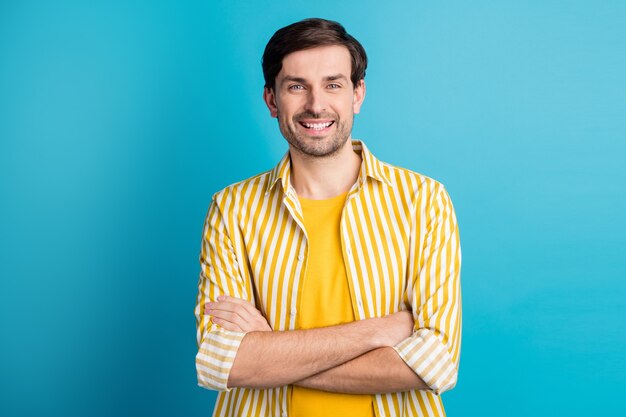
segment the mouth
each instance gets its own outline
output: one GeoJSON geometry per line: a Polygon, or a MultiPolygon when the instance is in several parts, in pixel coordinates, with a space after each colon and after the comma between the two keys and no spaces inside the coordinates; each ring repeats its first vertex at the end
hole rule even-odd
{"type": "Polygon", "coordinates": [[[308,131],[315,133],[323,133],[329,129],[336,121],[330,120],[325,121],[299,121],[298,123],[308,131]]]}

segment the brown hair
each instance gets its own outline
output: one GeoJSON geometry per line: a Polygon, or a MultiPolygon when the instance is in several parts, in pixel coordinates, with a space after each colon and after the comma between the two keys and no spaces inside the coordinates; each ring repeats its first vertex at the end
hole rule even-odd
{"type": "Polygon", "coordinates": [[[347,48],[351,56],[351,79],[353,87],[357,86],[360,80],[364,79],[367,66],[367,57],[364,48],[356,39],[346,32],[345,28],[337,22],[318,18],[308,18],[284,27],[275,32],[267,44],[262,57],[262,65],[266,88],[274,90],[276,77],[282,68],[282,61],[285,56],[291,53],[320,46],[341,45],[347,48]]]}

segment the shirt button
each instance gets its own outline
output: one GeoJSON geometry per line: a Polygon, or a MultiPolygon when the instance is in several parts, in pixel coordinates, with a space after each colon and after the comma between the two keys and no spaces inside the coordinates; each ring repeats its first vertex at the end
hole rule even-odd
{"type": "Polygon", "coordinates": [[[286,411],[283,411],[282,413],[282,417],[287,417],[288,415],[286,411]]]}
{"type": "Polygon", "coordinates": [[[297,258],[299,262],[303,261],[304,259],[304,255],[299,255],[298,258],[297,258]]]}
{"type": "Polygon", "coordinates": [[[362,308],[363,306],[363,304],[361,300],[359,299],[357,302],[358,306],[362,308]]]}
{"type": "Polygon", "coordinates": [[[296,316],[297,310],[294,308],[292,308],[290,312],[290,314],[292,317],[296,316]]]}
{"type": "Polygon", "coordinates": [[[347,254],[351,256],[352,254],[351,248],[349,247],[347,247],[346,250],[347,254]]]}

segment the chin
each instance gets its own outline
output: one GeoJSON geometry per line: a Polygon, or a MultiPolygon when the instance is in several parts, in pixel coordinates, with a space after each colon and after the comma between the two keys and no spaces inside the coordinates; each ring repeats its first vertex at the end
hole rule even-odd
{"type": "Polygon", "coordinates": [[[313,138],[306,140],[299,139],[294,141],[290,141],[291,145],[297,149],[302,153],[310,156],[321,157],[331,156],[337,154],[343,147],[348,139],[338,140],[332,137],[326,137],[324,138],[313,138]]]}

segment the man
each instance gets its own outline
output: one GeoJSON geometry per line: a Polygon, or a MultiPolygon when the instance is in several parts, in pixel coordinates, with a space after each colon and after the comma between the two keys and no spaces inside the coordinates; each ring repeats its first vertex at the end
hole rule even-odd
{"type": "Polygon", "coordinates": [[[459,359],[461,320],[459,272],[461,262],[456,218],[444,186],[422,175],[381,162],[372,155],[362,142],[350,140],[354,114],[358,114],[366,92],[364,80],[367,59],[363,47],[337,23],[320,19],[307,19],[278,30],[267,44],[262,60],[265,79],[264,101],[289,145],[289,151],[274,169],[216,192],[206,218],[202,244],[199,293],[195,310],[199,351],[196,360],[199,385],[219,391],[214,415],[223,416],[444,416],[439,394],[455,386],[459,359]]]}

